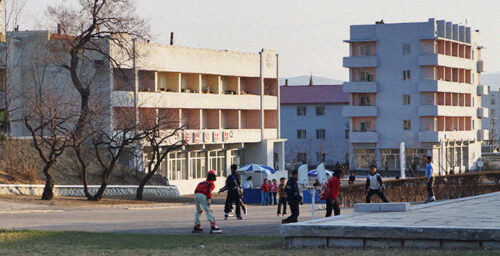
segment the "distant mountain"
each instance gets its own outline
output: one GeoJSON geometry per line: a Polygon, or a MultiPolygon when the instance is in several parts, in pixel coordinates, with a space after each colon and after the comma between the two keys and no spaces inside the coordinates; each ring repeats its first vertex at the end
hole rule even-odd
{"type": "MultiPolygon", "coordinates": [[[[281,78],[280,81],[280,85],[284,85],[285,83],[285,79],[288,79],[288,84],[291,85],[307,85],[309,84],[310,76],[308,75],[305,75],[301,76],[291,77],[285,78],[281,78]]],[[[314,76],[313,77],[313,85],[330,85],[341,84],[344,82],[342,81],[329,78],[314,76]]]]}
{"type": "Polygon", "coordinates": [[[491,73],[484,73],[481,77],[481,83],[485,85],[489,85],[490,87],[490,91],[499,91],[500,89],[500,72],[493,72],[491,73]]]}

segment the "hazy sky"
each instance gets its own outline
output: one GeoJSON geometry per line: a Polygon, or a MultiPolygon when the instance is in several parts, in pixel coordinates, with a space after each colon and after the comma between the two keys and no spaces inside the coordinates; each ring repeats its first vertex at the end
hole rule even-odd
{"type": "MultiPolygon", "coordinates": [[[[421,22],[433,17],[464,24],[466,20],[475,29],[481,29],[481,41],[487,47],[482,55],[488,72],[500,71],[500,35],[498,27],[500,23],[500,7],[499,0],[365,0],[306,1],[238,0],[217,1],[205,0],[137,0],[138,14],[150,21],[155,41],[167,44],[171,30],[175,33],[175,43],[179,45],[250,52],[257,52],[262,48],[275,49],[280,55],[280,77],[310,74],[342,80],[347,79],[348,73],[342,66],[342,57],[348,55],[348,45],[342,41],[349,38],[349,24],[372,24],[377,20],[383,19],[386,23],[417,21],[421,22]]],[[[65,2],[76,2],[76,0],[26,0],[22,29],[31,28],[43,17],[47,5],[65,2]]]]}

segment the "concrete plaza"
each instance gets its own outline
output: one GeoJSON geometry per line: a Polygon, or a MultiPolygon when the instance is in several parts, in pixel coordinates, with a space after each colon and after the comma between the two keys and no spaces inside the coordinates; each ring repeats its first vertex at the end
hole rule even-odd
{"type": "Polygon", "coordinates": [[[287,246],[292,247],[403,247],[436,248],[444,247],[459,248],[465,247],[470,248],[500,248],[500,192],[472,197],[412,206],[409,212],[387,212],[365,213],[356,212],[335,217],[286,225],[282,225],[280,229],[281,235],[286,238],[287,246]]]}
{"type": "MultiPolygon", "coordinates": [[[[129,205],[82,207],[61,207],[35,204],[17,203],[0,201],[0,228],[5,229],[28,230],[51,230],[105,232],[122,232],[152,234],[190,234],[193,227],[194,211],[194,204],[186,203],[165,203],[142,205],[129,205]]],[[[223,205],[218,204],[212,206],[217,222],[223,230],[225,235],[279,235],[279,227],[283,217],[276,217],[276,206],[249,206],[249,215],[243,215],[243,220],[239,221],[233,216],[228,221],[223,221],[223,205]]],[[[300,221],[311,220],[311,205],[304,205],[300,207],[301,212],[300,221]]],[[[207,234],[209,227],[205,214],[200,217],[207,234]]],[[[326,211],[316,211],[317,216],[322,217],[326,211]]],[[[352,209],[342,209],[344,213],[352,212],[352,209]]]]}

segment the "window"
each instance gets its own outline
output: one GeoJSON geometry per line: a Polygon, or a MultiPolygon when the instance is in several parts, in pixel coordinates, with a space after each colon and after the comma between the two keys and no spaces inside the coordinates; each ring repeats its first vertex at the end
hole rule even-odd
{"type": "Polygon", "coordinates": [[[206,178],[207,171],[206,164],[206,152],[190,152],[189,155],[190,155],[190,159],[189,159],[191,166],[191,176],[193,179],[197,179],[206,178]]]}
{"type": "Polygon", "coordinates": [[[325,107],[323,106],[316,106],[316,116],[323,116],[325,112],[325,107]]]}
{"type": "Polygon", "coordinates": [[[226,174],[226,167],[225,165],[226,161],[225,155],[226,151],[211,151],[209,154],[209,159],[210,169],[215,170],[217,174],[217,176],[225,176],[226,174]]]}
{"type": "Polygon", "coordinates": [[[370,121],[361,121],[360,124],[360,131],[363,132],[369,132],[367,131],[371,130],[371,125],[370,121]]]}
{"type": "Polygon", "coordinates": [[[300,152],[302,153],[297,153],[297,154],[296,158],[298,162],[300,162],[305,163],[307,160],[307,154],[305,153],[300,152]]]}
{"type": "Polygon", "coordinates": [[[367,45],[361,45],[359,48],[359,56],[370,56],[370,47],[367,45]]]}
{"type": "Polygon", "coordinates": [[[382,164],[383,169],[391,170],[394,169],[400,169],[400,154],[399,149],[380,149],[380,156],[382,164]]]}
{"type": "Polygon", "coordinates": [[[326,155],[325,153],[317,152],[316,153],[316,160],[320,163],[324,163],[326,159],[326,155]]]}
{"type": "Polygon", "coordinates": [[[490,111],[491,113],[491,117],[494,117],[495,115],[495,109],[491,109],[490,111]]]}
{"type": "Polygon", "coordinates": [[[188,172],[188,170],[186,160],[186,153],[171,153],[169,154],[168,165],[168,174],[167,176],[169,180],[178,180],[185,179],[183,180],[189,179],[188,172]]]}
{"type": "Polygon", "coordinates": [[[403,95],[404,101],[403,105],[404,104],[405,105],[409,105],[410,103],[410,95],[403,95]]]}
{"type": "Polygon", "coordinates": [[[404,70],[403,73],[403,80],[410,80],[410,70],[404,70]]]}
{"type": "Polygon", "coordinates": [[[404,120],[404,130],[411,130],[411,120],[404,120]]]}
{"type": "Polygon", "coordinates": [[[491,98],[491,105],[495,105],[495,98],[491,98]]]}
{"type": "Polygon", "coordinates": [[[369,106],[370,104],[370,99],[368,95],[361,94],[360,96],[359,94],[359,98],[360,106],[369,106]]]}
{"type": "Polygon", "coordinates": [[[375,150],[373,149],[354,149],[355,161],[355,167],[359,169],[368,169],[369,165],[375,163],[375,150]]]}
{"type": "Polygon", "coordinates": [[[297,116],[306,116],[306,106],[298,106],[297,109],[297,116]]]}
{"type": "Polygon", "coordinates": [[[369,82],[373,81],[373,76],[370,71],[363,70],[365,71],[360,71],[360,81],[367,82],[369,82]]]}
{"type": "Polygon", "coordinates": [[[345,129],[345,139],[349,139],[349,131],[350,133],[349,129],[345,129]]]}
{"type": "Polygon", "coordinates": [[[316,132],[316,138],[319,139],[325,139],[325,130],[323,129],[317,129],[316,132]]]}
{"type": "Polygon", "coordinates": [[[402,54],[405,55],[409,55],[411,54],[411,50],[410,46],[412,45],[408,44],[403,44],[402,47],[402,54]]]}
{"type": "Polygon", "coordinates": [[[300,129],[302,130],[297,130],[297,139],[306,139],[306,130],[304,129],[300,129]]]}

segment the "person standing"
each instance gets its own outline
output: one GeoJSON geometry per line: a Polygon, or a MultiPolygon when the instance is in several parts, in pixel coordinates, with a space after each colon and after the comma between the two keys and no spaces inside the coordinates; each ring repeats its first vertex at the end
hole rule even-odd
{"type": "Polygon", "coordinates": [[[427,184],[428,198],[426,201],[426,203],[435,201],[435,198],[433,190],[434,181],[433,172],[432,162],[432,158],[431,156],[427,156],[426,162],[427,162],[426,172],[427,184]]]}
{"type": "Polygon", "coordinates": [[[374,165],[370,165],[370,173],[367,178],[365,189],[365,191],[369,189],[368,193],[366,197],[366,203],[370,203],[373,194],[377,194],[380,198],[381,200],[385,202],[389,202],[385,196],[382,190],[383,190],[383,185],[381,176],[377,173],[377,167],[374,165]]]}
{"type": "Polygon", "coordinates": [[[246,181],[243,186],[244,189],[253,189],[253,187],[252,176],[249,176],[246,180],[246,181]]]}
{"type": "Polygon", "coordinates": [[[240,186],[240,177],[237,173],[237,166],[233,164],[230,168],[231,168],[231,175],[228,176],[226,180],[225,186],[219,190],[219,193],[227,190],[227,195],[224,209],[225,215],[224,220],[227,220],[229,214],[232,210],[233,203],[235,204],[236,212],[235,210],[237,220],[242,220],[240,208],[241,189],[240,186]]]}
{"type": "Polygon", "coordinates": [[[262,205],[269,205],[270,203],[270,198],[269,194],[270,190],[270,186],[267,179],[265,178],[262,185],[261,186],[262,195],[263,195],[262,205]]]}
{"type": "Polygon", "coordinates": [[[282,224],[290,223],[294,223],[298,221],[299,213],[299,205],[304,203],[302,201],[302,195],[301,197],[300,192],[297,181],[298,179],[298,171],[293,171],[291,176],[287,182],[285,192],[286,190],[288,203],[290,207],[291,215],[286,219],[282,220],[282,224]]]}
{"type": "Polygon", "coordinates": [[[327,185],[327,190],[329,194],[327,199],[326,200],[326,213],[325,217],[330,217],[332,213],[332,209],[334,210],[334,214],[335,216],[340,215],[340,209],[338,197],[340,189],[340,179],[342,178],[343,174],[343,173],[340,169],[336,169],[332,178],[329,179],[327,185]]]}
{"type": "Polygon", "coordinates": [[[273,179],[272,182],[271,186],[270,186],[272,202],[273,205],[277,205],[277,199],[278,187],[277,180],[275,179],[273,179]]]}
{"type": "Polygon", "coordinates": [[[355,180],[356,180],[354,172],[351,172],[350,176],[349,177],[348,184],[350,185],[354,184],[355,180]]]}
{"type": "Polygon", "coordinates": [[[211,229],[210,233],[214,234],[218,233],[222,233],[222,231],[216,224],[215,219],[210,208],[212,196],[212,192],[215,187],[214,181],[216,180],[216,171],[212,170],[208,172],[206,181],[200,182],[197,186],[195,190],[195,199],[196,211],[195,216],[193,233],[202,233],[203,229],[201,228],[200,215],[205,211],[207,218],[210,223],[211,229]]]}
{"type": "Polygon", "coordinates": [[[280,183],[278,187],[279,200],[277,212],[277,216],[282,216],[286,216],[286,211],[287,205],[286,207],[287,201],[287,194],[285,190],[286,188],[286,183],[285,185],[286,178],[282,177],[281,179],[280,177],[280,183]],[[283,214],[281,215],[281,207],[283,210],[283,214]]]}

